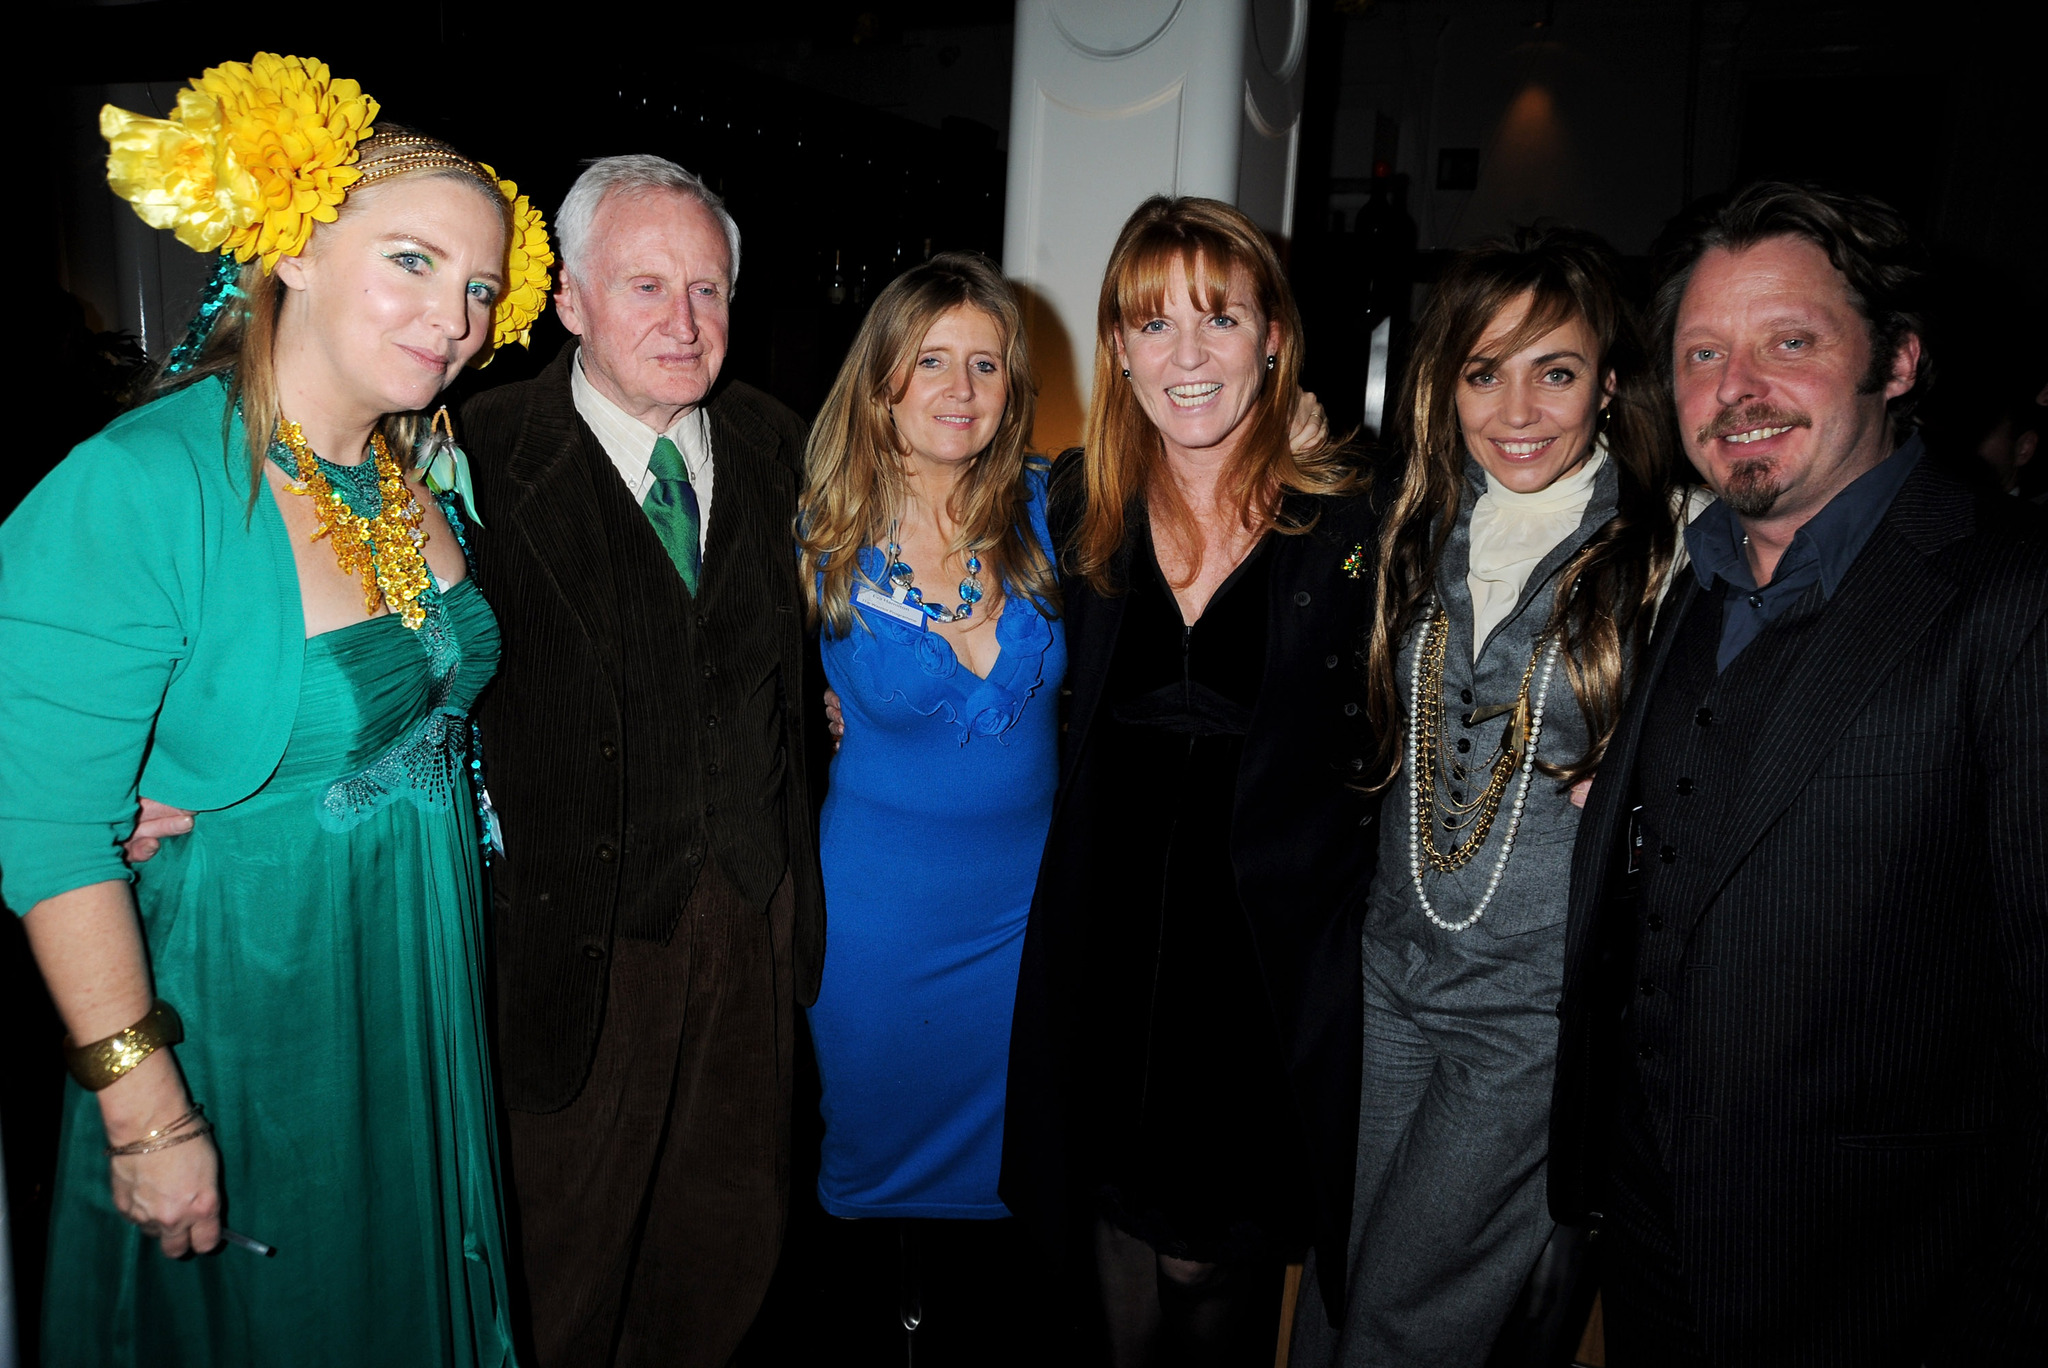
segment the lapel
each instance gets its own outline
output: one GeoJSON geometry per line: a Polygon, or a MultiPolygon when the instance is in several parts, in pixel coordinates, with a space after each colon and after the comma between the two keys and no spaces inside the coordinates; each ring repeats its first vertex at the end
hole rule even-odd
{"type": "Polygon", "coordinates": [[[1752,765],[1743,797],[1722,828],[1717,858],[1678,910],[1680,933],[1688,936],[1713,899],[1799,793],[1880,684],[1907,659],[1922,636],[1938,620],[1959,589],[1930,559],[1929,552],[1970,532],[1973,519],[1968,495],[1922,465],[1907,481],[1811,630],[1812,634],[1756,736],[1752,754],[1769,762],[1752,765]]]}
{"type": "Polygon", "coordinates": [[[1588,797],[1572,859],[1566,956],[1567,976],[1571,976],[1592,943],[1614,869],[1616,840],[1624,839],[1641,731],[1650,701],[1661,681],[1679,626],[1700,593],[1697,577],[1687,570],[1658,615],[1646,663],[1630,694],[1588,797]]]}
{"type": "MultiPolygon", "coordinates": [[[[792,567],[786,578],[794,584],[794,532],[786,520],[796,504],[794,474],[771,449],[764,450],[760,434],[737,418],[733,407],[713,400],[707,405],[715,470],[712,516],[706,546],[702,592],[707,601],[717,592],[749,592],[760,586],[747,584],[780,557],[792,567]]],[[[782,586],[778,583],[772,591],[774,603],[783,604],[782,586]]]]}
{"type": "MultiPolygon", "coordinates": [[[[1071,693],[1061,745],[1061,777],[1071,776],[1079,760],[1105,685],[1128,598],[1137,528],[1132,521],[1111,568],[1111,579],[1124,590],[1108,597],[1097,594],[1083,579],[1068,580],[1065,590],[1065,612],[1071,693]]],[[[1141,510],[1133,514],[1133,519],[1144,516],[1141,510]]]]}
{"type": "Polygon", "coordinates": [[[1619,494],[1619,478],[1611,457],[1596,475],[1592,493],[1576,527],[1541,557],[1530,572],[1512,609],[1492,627],[1476,654],[1468,634],[1476,613],[1467,582],[1470,568],[1472,514],[1486,487],[1484,474],[1469,457],[1468,468],[1477,472],[1477,484],[1468,472],[1464,506],[1440,557],[1436,589],[1441,604],[1465,603],[1464,623],[1454,615],[1451,649],[1464,652],[1469,661],[1489,647],[1496,635],[1519,620],[1539,595],[1547,599],[1556,591],[1550,581],[1579,550],[1616,514],[1619,494]]]}
{"type": "Polygon", "coordinates": [[[507,531],[522,540],[541,573],[576,615],[597,651],[600,662],[616,683],[619,663],[615,584],[593,476],[594,463],[610,473],[610,463],[596,438],[574,409],[569,370],[576,348],[566,344],[552,364],[533,382],[537,390],[507,464],[506,478],[520,493],[506,515],[507,531]]]}

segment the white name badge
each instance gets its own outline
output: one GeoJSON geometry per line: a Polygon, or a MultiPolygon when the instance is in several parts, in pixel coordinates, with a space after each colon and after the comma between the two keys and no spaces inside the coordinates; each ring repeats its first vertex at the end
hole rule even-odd
{"type": "Polygon", "coordinates": [[[856,605],[881,613],[907,625],[927,630],[927,618],[925,613],[914,605],[891,598],[866,585],[855,587],[853,599],[856,605]]]}

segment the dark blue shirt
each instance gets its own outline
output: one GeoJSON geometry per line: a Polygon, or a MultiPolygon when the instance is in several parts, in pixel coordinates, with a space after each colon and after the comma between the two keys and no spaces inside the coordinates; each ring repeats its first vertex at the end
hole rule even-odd
{"type": "Polygon", "coordinates": [[[1688,525],[1685,536],[1692,567],[1703,589],[1712,590],[1717,580],[1726,586],[1716,672],[1723,671],[1760,632],[1818,581],[1823,597],[1830,599],[1924,451],[1924,444],[1917,433],[1891,455],[1843,489],[1797,531],[1777,565],[1770,584],[1758,588],[1745,554],[1746,538],[1739,518],[1724,502],[1715,502],[1688,525]]]}

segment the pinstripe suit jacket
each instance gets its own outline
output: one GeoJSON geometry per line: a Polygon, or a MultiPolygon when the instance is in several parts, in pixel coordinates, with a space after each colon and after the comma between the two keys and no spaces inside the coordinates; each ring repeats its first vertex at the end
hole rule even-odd
{"type": "MultiPolygon", "coordinates": [[[[1694,1311],[1717,1361],[1733,1364],[2034,1363],[2048,1350],[2048,620],[2048,533],[2034,511],[1978,498],[1924,461],[1903,487],[1813,627],[1811,640],[1766,715],[1726,838],[1655,911],[1683,943],[1674,1039],[1667,1039],[1673,1125],[1668,1155],[1681,1260],[1694,1311]]],[[[1566,1223],[1598,1222],[1619,1015],[1630,990],[1633,916],[1624,837],[1645,710],[1698,584],[1689,575],[1627,708],[1584,815],[1574,858],[1550,1171],[1552,1210],[1566,1223]]]]}

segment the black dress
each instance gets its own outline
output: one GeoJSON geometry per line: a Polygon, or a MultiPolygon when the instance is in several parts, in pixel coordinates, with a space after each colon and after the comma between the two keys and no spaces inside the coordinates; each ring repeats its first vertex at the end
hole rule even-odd
{"type": "Polygon", "coordinates": [[[1092,1087],[1104,1126],[1099,1193],[1105,1216],[1165,1255],[1202,1261],[1297,1253],[1307,1239],[1303,1136],[1288,1093],[1281,1046],[1258,970],[1258,957],[1228,854],[1238,768],[1264,668],[1270,556],[1261,544],[1228,578],[1189,626],[1142,533],[1131,591],[1105,688],[1099,741],[1107,805],[1126,814],[1116,840],[1095,845],[1083,915],[1104,930],[1103,952],[1092,964],[1099,1001],[1114,1005],[1092,1087]]]}
{"type": "MultiPolygon", "coordinates": [[[[1189,629],[1157,569],[1139,505],[1101,588],[1077,575],[1062,580],[1069,657],[1058,791],[1027,930],[1013,1021],[1000,1196],[1072,1276],[1077,1294],[1093,1284],[1093,1229],[1104,1215],[1168,1255],[1206,1260],[1282,1253],[1312,1240],[1320,1267],[1343,1267],[1352,1202],[1360,1060],[1360,923],[1376,850],[1376,801],[1354,788],[1375,748],[1364,714],[1359,652],[1371,603],[1376,517],[1366,498],[1290,498],[1283,515],[1303,533],[1270,532],[1189,629]]],[[[1082,461],[1072,453],[1054,467],[1052,502],[1054,545],[1067,548],[1078,521],[1082,461]]]]}

